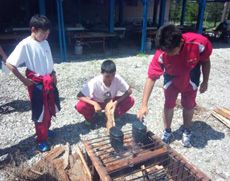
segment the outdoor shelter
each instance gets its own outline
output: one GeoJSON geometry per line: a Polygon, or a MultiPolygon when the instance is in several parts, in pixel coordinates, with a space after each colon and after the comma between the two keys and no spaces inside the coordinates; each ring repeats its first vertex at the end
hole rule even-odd
{"type": "MultiPolygon", "coordinates": [[[[141,36],[140,43],[140,52],[145,53],[146,51],[146,42],[148,33],[151,32],[153,35],[159,27],[168,22],[170,0],[99,0],[95,1],[91,0],[80,0],[72,1],[75,3],[71,6],[71,1],[64,0],[54,0],[50,1],[42,0],[30,1],[24,0],[19,3],[24,3],[25,14],[21,15],[25,19],[24,23],[28,24],[28,18],[33,14],[37,13],[47,15],[55,25],[53,28],[55,33],[50,33],[58,37],[59,55],[61,61],[67,61],[67,54],[68,45],[71,40],[69,34],[76,39],[83,39],[81,37],[69,32],[84,32],[85,28],[81,26],[76,26],[76,21],[78,25],[81,24],[85,17],[91,16],[93,21],[97,22],[97,19],[103,19],[105,26],[99,29],[104,33],[99,33],[97,28],[90,30],[98,33],[92,33],[87,36],[96,36],[112,37],[118,33],[120,37],[127,29],[124,24],[126,20],[125,18],[131,14],[132,9],[136,11],[135,14],[140,14],[138,32],[139,30],[141,36]],[[127,8],[126,4],[131,6],[142,5],[137,8],[127,8]],[[91,7],[91,9],[87,11],[87,7],[91,5],[96,7],[91,7]],[[71,19],[74,19],[75,23],[71,23],[71,19]],[[74,10],[73,14],[70,13],[73,8],[74,10]],[[94,13],[98,10],[98,16],[94,13]],[[69,6],[65,5],[69,3],[69,6]]],[[[213,2],[225,2],[229,0],[198,0],[196,1],[199,5],[197,21],[197,32],[202,33],[203,28],[204,10],[205,12],[206,3],[213,2]]],[[[180,24],[184,26],[184,18],[186,14],[186,6],[187,0],[182,0],[183,5],[182,6],[180,24]]],[[[29,31],[25,26],[21,27],[17,27],[13,30],[22,31],[29,31]]],[[[93,42],[101,42],[104,49],[105,45],[105,41],[103,37],[93,42]]],[[[135,27],[131,27],[131,31],[134,30],[135,27]]],[[[8,38],[4,34],[2,38],[8,38]]],[[[58,39],[53,36],[54,41],[58,39]]],[[[16,3],[20,1],[13,1],[16,3]]],[[[22,37],[18,37],[19,40],[22,37]]]]}

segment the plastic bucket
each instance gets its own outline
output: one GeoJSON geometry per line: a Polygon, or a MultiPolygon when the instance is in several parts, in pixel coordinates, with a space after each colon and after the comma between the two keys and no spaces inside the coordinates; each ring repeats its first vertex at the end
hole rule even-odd
{"type": "Polygon", "coordinates": [[[146,46],[146,50],[147,52],[151,51],[152,45],[152,40],[149,38],[148,38],[145,45],[146,46]]]}
{"type": "Polygon", "coordinates": [[[74,53],[77,55],[82,55],[83,51],[83,46],[79,44],[76,44],[74,48],[74,53]]]}

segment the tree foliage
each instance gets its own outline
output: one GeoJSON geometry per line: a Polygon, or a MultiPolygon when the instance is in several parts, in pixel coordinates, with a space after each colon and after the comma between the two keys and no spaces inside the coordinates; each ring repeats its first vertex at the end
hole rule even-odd
{"type": "MultiPolygon", "coordinates": [[[[206,6],[204,18],[204,22],[207,26],[211,24],[217,25],[215,24],[218,22],[220,22],[223,9],[224,5],[224,3],[221,3],[213,2],[211,3],[207,3],[206,6]]],[[[194,1],[191,1],[187,0],[186,8],[185,19],[184,23],[190,25],[196,23],[198,14],[198,9],[199,7],[198,2],[194,1]]],[[[182,8],[183,0],[172,0],[174,1],[170,1],[170,21],[171,21],[176,24],[179,24],[180,21],[182,8]]]]}

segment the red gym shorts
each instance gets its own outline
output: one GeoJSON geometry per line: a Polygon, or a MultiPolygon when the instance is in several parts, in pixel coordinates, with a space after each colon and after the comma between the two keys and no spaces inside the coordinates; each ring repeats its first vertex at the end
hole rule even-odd
{"type": "Polygon", "coordinates": [[[195,91],[192,86],[192,85],[188,84],[190,85],[185,89],[182,91],[178,90],[172,83],[167,89],[164,89],[165,101],[165,108],[166,108],[170,109],[175,107],[176,105],[176,100],[179,93],[181,93],[181,105],[186,109],[193,109],[196,105],[196,100],[195,102],[197,92],[197,88],[195,91]]]}

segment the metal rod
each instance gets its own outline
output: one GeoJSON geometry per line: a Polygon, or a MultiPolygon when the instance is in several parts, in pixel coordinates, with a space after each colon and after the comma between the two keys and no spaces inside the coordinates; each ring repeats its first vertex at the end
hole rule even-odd
{"type": "MultiPolygon", "coordinates": [[[[151,150],[152,150],[152,148],[150,149],[141,151],[131,154],[133,155],[142,153],[146,153],[150,151],[151,150]]],[[[117,158],[108,162],[102,162],[106,165],[107,164],[111,164],[112,162],[117,161],[121,159],[124,159],[122,158],[117,158]]],[[[159,148],[163,148],[161,147],[155,147],[155,150],[159,148]]],[[[134,151],[135,151],[135,150],[134,149],[134,151]]]]}
{"type": "MultiPolygon", "coordinates": [[[[149,152],[149,151],[153,149],[151,148],[152,149],[144,150],[137,152],[132,152],[132,155],[139,154],[141,154],[149,152]]],[[[115,159],[113,161],[105,162],[103,163],[106,164],[110,163],[110,164],[114,161],[116,161],[120,159],[121,159],[123,158],[119,158],[115,159]]],[[[162,147],[155,147],[154,151],[155,150],[156,150],[162,147]]],[[[135,150],[134,149],[134,151],[135,151],[135,150]]]]}

